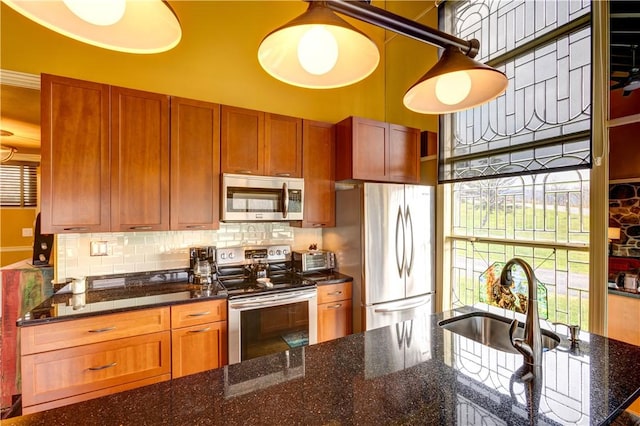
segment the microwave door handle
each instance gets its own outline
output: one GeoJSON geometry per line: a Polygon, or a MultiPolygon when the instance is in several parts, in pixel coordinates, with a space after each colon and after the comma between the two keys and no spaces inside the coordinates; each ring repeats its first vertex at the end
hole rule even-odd
{"type": "Polygon", "coordinates": [[[282,189],[283,193],[283,218],[287,218],[289,203],[289,196],[288,187],[286,182],[284,182],[283,185],[282,189]]]}

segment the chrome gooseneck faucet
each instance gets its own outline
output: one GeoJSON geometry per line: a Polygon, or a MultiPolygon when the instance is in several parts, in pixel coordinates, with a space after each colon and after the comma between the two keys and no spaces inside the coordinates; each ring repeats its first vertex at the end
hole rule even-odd
{"type": "Polygon", "coordinates": [[[526,316],[524,331],[524,338],[514,338],[513,336],[518,326],[518,320],[514,319],[509,330],[509,337],[514,348],[523,354],[525,363],[534,366],[542,366],[542,360],[543,346],[538,311],[537,288],[537,282],[532,267],[526,262],[519,258],[513,258],[506,263],[502,271],[500,278],[500,284],[507,287],[511,286],[513,282],[511,269],[513,265],[518,265],[524,270],[528,283],[528,296],[526,316]]]}

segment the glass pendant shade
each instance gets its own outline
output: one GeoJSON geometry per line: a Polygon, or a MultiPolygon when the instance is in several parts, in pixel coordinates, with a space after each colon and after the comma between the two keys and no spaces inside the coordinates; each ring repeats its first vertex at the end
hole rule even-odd
{"type": "Polygon", "coordinates": [[[379,66],[380,54],[374,42],[363,33],[359,31],[326,7],[322,1],[312,1],[305,13],[267,35],[261,43],[258,52],[258,61],[265,71],[275,78],[289,84],[301,87],[326,89],[340,87],[355,83],[369,76],[379,66]]]}
{"type": "MultiPolygon", "coordinates": [[[[129,53],[146,54],[163,52],[171,49],[177,45],[181,39],[182,33],[180,24],[172,9],[162,0],[144,0],[126,1],[124,11],[116,10],[109,16],[92,16],[87,9],[79,9],[78,1],[48,0],[1,0],[7,5],[26,17],[56,32],[85,43],[107,49],[129,53]]],[[[109,6],[109,0],[94,1],[101,6],[109,6]]],[[[122,6],[123,1],[114,0],[114,6],[122,6]]]]}
{"type": "Polygon", "coordinates": [[[472,108],[495,99],[505,91],[508,84],[508,78],[502,72],[472,59],[462,53],[458,47],[447,47],[438,62],[416,83],[405,94],[403,102],[407,108],[418,113],[431,114],[445,114],[472,108]]]}

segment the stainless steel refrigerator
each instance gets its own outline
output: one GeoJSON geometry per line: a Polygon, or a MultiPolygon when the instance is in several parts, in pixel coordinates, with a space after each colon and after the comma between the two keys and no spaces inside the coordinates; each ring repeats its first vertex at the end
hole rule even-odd
{"type": "Polygon", "coordinates": [[[337,270],[353,277],[353,324],[354,332],[374,329],[410,319],[434,310],[435,251],[434,226],[435,218],[435,188],[428,186],[394,184],[362,183],[351,189],[336,191],[336,227],[323,229],[323,248],[336,252],[337,270]]]}

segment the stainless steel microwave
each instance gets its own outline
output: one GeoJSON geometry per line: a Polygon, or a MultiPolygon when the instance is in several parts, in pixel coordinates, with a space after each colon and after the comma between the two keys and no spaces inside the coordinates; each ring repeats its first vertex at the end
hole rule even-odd
{"type": "Polygon", "coordinates": [[[222,221],[248,222],[253,221],[297,221],[303,219],[303,200],[304,180],[300,178],[242,175],[234,174],[223,174],[221,211],[222,221]]]}

